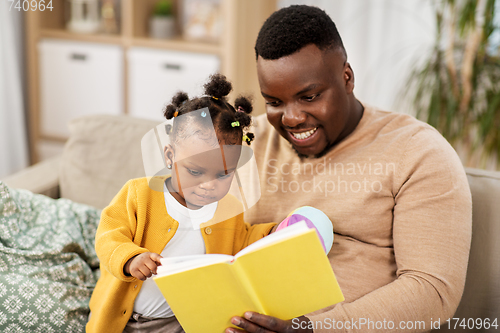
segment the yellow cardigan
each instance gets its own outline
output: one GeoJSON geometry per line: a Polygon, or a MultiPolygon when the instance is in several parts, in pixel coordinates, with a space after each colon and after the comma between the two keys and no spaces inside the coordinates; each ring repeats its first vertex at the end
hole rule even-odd
{"type": "MultiPolygon", "coordinates": [[[[132,313],[135,299],[142,285],[142,281],[130,276],[124,276],[123,269],[125,263],[134,256],[146,252],[160,253],[174,235],[179,225],[167,212],[163,192],[154,191],[149,188],[146,177],[128,181],[108,206],[103,210],[96,235],[96,251],[99,258],[101,275],[90,300],[91,317],[86,327],[86,332],[122,332],[132,313]]],[[[233,255],[248,245],[268,235],[275,223],[250,225],[244,222],[243,215],[238,207],[239,201],[230,195],[226,195],[219,203],[213,219],[221,222],[211,225],[210,221],[201,225],[201,230],[207,253],[216,253],[233,255]]]]}

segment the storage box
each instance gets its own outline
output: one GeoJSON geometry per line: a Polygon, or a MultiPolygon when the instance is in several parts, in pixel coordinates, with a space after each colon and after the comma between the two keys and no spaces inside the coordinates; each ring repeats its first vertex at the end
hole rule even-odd
{"type": "Polygon", "coordinates": [[[216,55],[171,51],[167,51],[144,48],[132,48],[127,52],[128,70],[128,99],[129,114],[133,116],[151,119],[164,122],[163,109],[171,100],[177,91],[181,90],[187,92],[190,98],[203,95],[203,84],[207,82],[209,75],[219,71],[220,61],[216,55]]]}
{"type": "Polygon", "coordinates": [[[41,111],[40,115],[41,135],[52,137],[68,138],[69,133],[67,124],[71,119],[86,115],[97,114],[109,114],[116,115],[124,113],[123,100],[124,85],[123,81],[124,59],[122,47],[114,45],[108,45],[89,43],[71,42],[59,40],[44,39],[39,43],[40,63],[40,85],[41,111]]]}

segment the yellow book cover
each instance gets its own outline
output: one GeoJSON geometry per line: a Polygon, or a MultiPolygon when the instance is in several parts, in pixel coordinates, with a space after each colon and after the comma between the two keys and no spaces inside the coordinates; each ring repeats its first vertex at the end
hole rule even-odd
{"type": "Polygon", "coordinates": [[[234,256],[214,254],[168,258],[163,259],[154,280],[185,331],[189,333],[205,332],[222,333],[226,327],[234,326],[229,322],[232,316],[242,316],[245,311],[254,311],[287,320],[306,314],[343,301],[344,298],[315,230],[308,228],[304,222],[300,222],[272,234],[252,244],[234,256]]]}

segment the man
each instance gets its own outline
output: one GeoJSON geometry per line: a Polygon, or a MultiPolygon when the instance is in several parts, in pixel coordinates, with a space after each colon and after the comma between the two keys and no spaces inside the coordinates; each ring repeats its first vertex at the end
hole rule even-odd
{"type": "Polygon", "coordinates": [[[452,316],[459,303],[464,287],[471,233],[471,197],[464,170],[454,150],[434,128],[407,115],[382,111],[361,103],[354,97],[354,74],[335,26],[326,13],[316,7],[292,6],[276,11],[264,24],[256,41],[257,68],[261,90],[266,102],[267,120],[262,117],[255,118],[255,142],[253,146],[260,174],[261,198],[256,206],[245,215],[249,222],[279,221],[297,206],[309,205],[323,210],[332,221],[335,234],[334,244],[328,256],[346,300],[341,303],[292,320],[284,320],[254,313],[232,318],[232,323],[242,329],[228,328],[226,332],[258,332],[429,331],[431,326],[452,316]]]}

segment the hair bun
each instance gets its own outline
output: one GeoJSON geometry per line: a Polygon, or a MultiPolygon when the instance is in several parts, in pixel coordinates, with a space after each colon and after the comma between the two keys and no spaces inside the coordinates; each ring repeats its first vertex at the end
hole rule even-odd
{"type": "Polygon", "coordinates": [[[222,99],[230,93],[232,89],[232,84],[227,80],[226,76],[219,73],[218,74],[214,74],[209,77],[209,81],[204,85],[205,93],[206,95],[220,99],[222,99]]]}
{"type": "Polygon", "coordinates": [[[234,106],[236,110],[242,109],[246,114],[250,114],[252,112],[253,108],[251,98],[243,96],[238,96],[235,101],[234,106]]]}
{"type": "Polygon", "coordinates": [[[181,106],[185,101],[189,100],[188,94],[182,91],[180,91],[175,95],[173,97],[171,103],[177,108],[181,106]]]}
{"type": "Polygon", "coordinates": [[[175,112],[179,110],[178,109],[184,102],[189,100],[188,94],[184,92],[180,91],[179,91],[172,97],[171,104],[168,105],[164,108],[163,113],[166,119],[170,119],[174,117],[175,112]]]}
{"type": "Polygon", "coordinates": [[[163,113],[164,117],[168,120],[172,118],[176,110],[176,107],[174,105],[170,104],[164,108],[163,113]]]}
{"type": "Polygon", "coordinates": [[[246,136],[246,140],[245,140],[248,146],[249,145],[250,145],[252,141],[253,141],[255,137],[253,133],[247,133],[246,136]]]}

